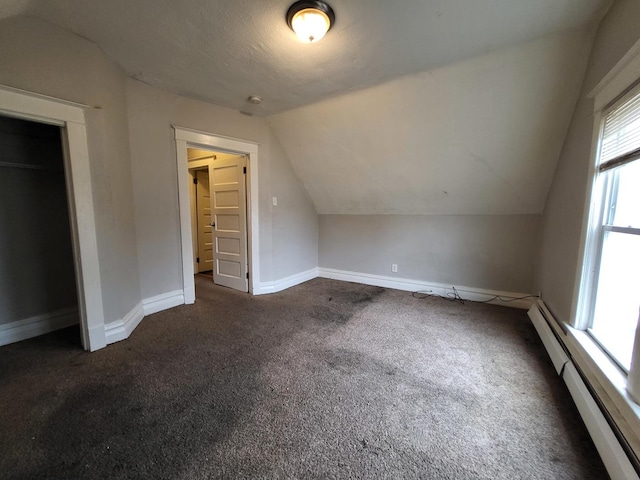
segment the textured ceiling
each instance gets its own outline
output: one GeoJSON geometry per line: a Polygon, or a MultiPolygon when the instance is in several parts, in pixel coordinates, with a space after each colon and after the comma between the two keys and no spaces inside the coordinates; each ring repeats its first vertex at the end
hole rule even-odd
{"type": "Polygon", "coordinates": [[[132,77],[172,92],[267,117],[298,177],[303,181],[318,213],[365,214],[541,214],[580,88],[590,48],[590,33],[612,1],[606,0],[330,0],[337,16],[335,27],[317,44],[302,44],[288,28],[283,16],[293,0],[108,0],[5,0],[0,6],[0,18],[20,14],[35,15],[95,42],[132,77]],[[263,105],[253,106],[245,100],[253,93],[264,97],[263,105]]]}
{"type": "Polygon", "coordinates": [[[190,0],[4,0],[0,8],[0,17],[23,13],[35,15],[94,41],[132,77],[173,92],[241,110],[266,115],[312,103],[327,97],[382,83],[405,74],[424,71],[563,30],[586,25],[597,18],[609,0],[406,0],[330,0],[337,17],[335,26],[322,41],[312,45],[300,43],[287,26],[283,17],[292,0],[190,0]],[[247,104],[246,99],[251,93],[264,97],[264,103],[257,107],[247,104]]]}

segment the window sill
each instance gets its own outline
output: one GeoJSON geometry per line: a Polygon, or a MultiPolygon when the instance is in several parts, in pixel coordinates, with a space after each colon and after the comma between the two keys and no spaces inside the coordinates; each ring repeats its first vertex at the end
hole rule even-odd
{"type": "Polygon", "coordinates": [[[582,372],[593,390],[636,456],[640,458],[640,405],[633,401],[626,390],[627,376],[623,371],[601,348],[587,332],[575,329],[565,324],[561,327],[555,322],[551,322],[556,332],[564,342],[571,356],[574,363],[582,372]]]}

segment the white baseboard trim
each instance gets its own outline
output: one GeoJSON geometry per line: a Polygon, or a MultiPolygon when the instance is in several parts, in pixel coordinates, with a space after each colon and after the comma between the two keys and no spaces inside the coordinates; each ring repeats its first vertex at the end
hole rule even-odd
{"type": "Polygon", "coordinates": [[[79,314],[77,308],[67,308],[44,314],[38,315],[28,318],[0,325],[0,346],[5,345],[48,333],[80,323],[79,322],[79,314]]]}
{"type": "MultiPolygon", "coordinates": [[[[463,286],[455,286],[432,282],[427,282],[416,280],[391,277],[355,272],[319,267],[318,276],[322,278],[327,278],[406,291],[429,293],[446,297],[453,293],[453,286],[463,300],[476,301],[486,301],[496,296],[502,297],[506,299],[514,299],[532,295],[530,294],[490,290],[463,286]]],[[[505,301],[498,299],[487,302],[492,304],[524,309],[529,309],[534,302],[535,298],[505,301]]]]}
{"type": "Polygon", "coordinates": [[[533,324],[549,355],[553,364],[557,374],[561,374],[565,366],[570,360],[565,350],[557,340],[546,319],[538,305],[534,303],[528,311],[528,315],[533,324]]]}
{"type": "Polygon", "coordinates": [[[137,305],[122,319],[105,325],[106,345],[111,344],[128,338],[145,316],[180,305],[185,304],[183,290],[179,290],[152,297],[144,300],[137,305]]]}
{"type": "Polygon", "coordinates": [[[185,298],[183,290],[174,290],[176,291],[169,292],[145,299],[142,302],[144,314],[146,316],[174,307],[185,304],[185,298]]]}
{"type": "Polygon", "coordinates": [[[294,286],[316,278],[318,275],[318,268],[312,268],[312,269],[286,277],[282,279],[270,282],[262,282],[260,285],[260,290],[258,293],[254,292],[254,295],[259,294],[267,294],[279,292],[294,286]]]}
{"type": "Polygon", "coordinates": [[[105,325],[105,329],[106,345],[111,344],[128,338],[144,317],[142,301],[140,302],[120,320],[115,321],[105,325]]]}

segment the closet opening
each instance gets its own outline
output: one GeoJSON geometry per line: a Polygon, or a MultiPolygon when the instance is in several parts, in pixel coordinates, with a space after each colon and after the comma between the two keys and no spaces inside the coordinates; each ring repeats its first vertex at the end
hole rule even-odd
{"type": "Polygon", "coordinates": [[[4,345],[71,326],[77,326],[67,331],[71,342],[81,347],[81,335],[79,325],[78,293],[69,206],[69,187],[65,170],[63,132],[60,126],[0,115],[0,332],[0,345],[4,345]]]}

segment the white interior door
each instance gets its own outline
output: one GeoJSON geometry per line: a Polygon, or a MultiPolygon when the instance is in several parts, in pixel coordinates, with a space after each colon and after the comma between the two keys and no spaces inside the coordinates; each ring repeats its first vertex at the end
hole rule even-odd
{"type": "Polygon", "coordinates": [[[213,270],[213,245],[212,226],[211,201],[209,181],[209,170],[196,170],[196,200],[197,222],[198,260],[198,272],[205,272],[213,270]]]}
{"type": "Polygon", "coordinates": [[[211,194],[211,205],[213,216],[214,276],[214,283],[243,291],[248,291],[246,204],[246,192],[245,175],[246,159],[243,155],[230,158],[214,160],[210,168],[209,182],[211,194]]]}

